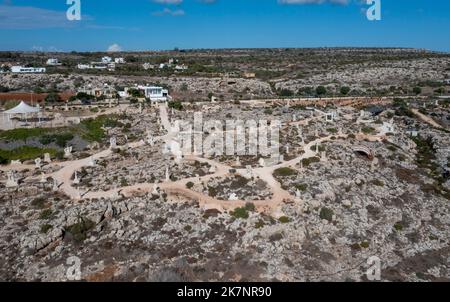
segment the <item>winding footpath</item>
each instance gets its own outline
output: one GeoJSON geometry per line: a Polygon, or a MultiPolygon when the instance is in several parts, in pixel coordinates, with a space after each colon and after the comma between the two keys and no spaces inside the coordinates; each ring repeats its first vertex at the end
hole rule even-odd
{"type": "MultiPolygon", "coordinates": [[[[291,160],[269,167],[253,168],[252,173],[267,184],[272,194],[271,199],[250,201],[238,200],[220,200],[196,191],[188,189],[186,185],[189,181],[195,184],[207,183],[210,179],[229,176],[234,167],[205,158],[196,156],[188,156],[183,160],[190,161],[198,161],[215,167],[215,173],[199,177],[188,178],[173,182],[169,181],[158,183],[144,183],[103,191],[93,191],[81,192],[73,184],[72,178],[75,172],[92,164],[92,159],[96,161],[107,158],[113,154],[113,150],[107,149],[95,154],[90,157],[78,160],[54,163],[48,165],[60,170],[44,176],[53,179],[58,185],[58,190],[74,200],[113,199],[123,196],[130,197],[139,194],[152,193],[156,186],[167,194],[169,201],[186,201],[186,199],[197,202],[201,206],[207,209],[228,210],[243,206],[249,202],[253,203],[258,211],[269,213],[275,216],[282,216],[281,205],[286,202],[294,202],[300,205],[304,202],[282,188],[282,186],[273,176],[274,171],[279,168],[292,167],[300,163],[303,159],[318,156],[316,152],[311,150],[315,145],[331,140],[332,136],[319,138],[304,145],[302,155],[291,160]]],[[[161,124],[168,133],[155,139],[169,143],[176,134],[172,130],[166,105],[160,105],[160,112],[161,124]]],[[[5,171],[10,170],[20,171],[27,169],[33,170],[35,165],[11,165],[0,169],[5,171]]],[[[132,149],[141,147],[145,145],[144,141],[134,142],[118,148],[125,149],[132,149]]],[[[363,135],[359,135],[356,139],[380,140],[380,137],[363,135]]],[[[247,169],[236,169],[237,173],[241,175],[247,175],[247,169]]],[[[348,135],[334,135],[334,137],[345,139],[348,135]]],[[[36,181],[36,176],[28,179],[36,181]]]]}

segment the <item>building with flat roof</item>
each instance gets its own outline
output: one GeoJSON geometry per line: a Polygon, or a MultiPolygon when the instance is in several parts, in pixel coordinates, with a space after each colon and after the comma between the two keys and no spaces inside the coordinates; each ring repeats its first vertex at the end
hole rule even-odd
{"type": "Polygon", "coordinates": [[[25,67],[21,66],[12,66],[11,68],[11,72],[14,73],[44,73],[46,72],[46,68],[25,67]]]}

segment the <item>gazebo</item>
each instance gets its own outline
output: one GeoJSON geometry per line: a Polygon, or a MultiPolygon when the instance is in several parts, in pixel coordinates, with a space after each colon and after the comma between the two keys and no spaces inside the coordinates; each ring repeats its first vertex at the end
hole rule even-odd
{"type": "Polygon", "coordinates": [[[18,114],[24,116],[25,116],[25,120],[27,118],[29,114],[41,113],[39,112],[41,111],[39,107],[34,107],[27,104],[23,101],[21,101],[20,104],[13,108],[5,111],[1,113],[8,115],[8,120],[10,120],[11,116],[14,115],[18,114]]]}

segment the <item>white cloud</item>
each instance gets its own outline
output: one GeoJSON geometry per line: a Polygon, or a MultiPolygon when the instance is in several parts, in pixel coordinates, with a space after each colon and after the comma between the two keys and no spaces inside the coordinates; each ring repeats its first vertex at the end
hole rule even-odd
{"type": "Polygon", "coordinates": [[[65,12],[51,10],[28,6],[0,5],[0,29],[26,29],[45,28],[68,27],[74,26],[74,23],[67,20],[65,12]]]}
{"type": "Polygon", "coordinates": [[[119,52],[123,51],[122,47],[119,44],[115,43],[111,45],[110,45],[107,50],[107,52],[119,52]]]}
{"type": "Polygon", "coordinates": [[[166,15],[175,16],[183,16],[185,15],[185,11],[181,9],[172,10],[168,8],[166,8],[161,11],[158,11],[151,13],[155,16],[162,16],[166,15]]]}

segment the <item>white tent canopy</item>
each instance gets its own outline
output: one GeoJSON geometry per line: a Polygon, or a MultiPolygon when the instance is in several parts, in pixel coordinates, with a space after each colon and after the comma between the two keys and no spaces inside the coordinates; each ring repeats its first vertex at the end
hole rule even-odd
{"type": "Polygon", "coordinates": [[[27,104],[23,101],[21,101],[21,103],[15,107],[9,110],[2,112],[5,114],[21,114],[36,113],[40,112],[40,108],[31,106],[27,104]]]}

